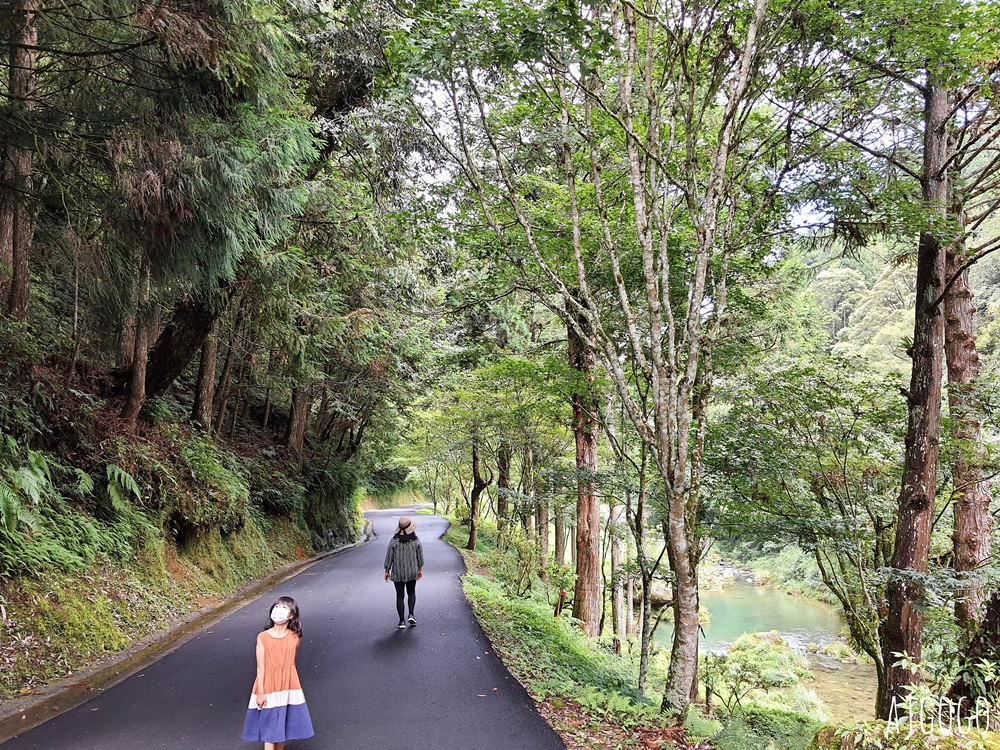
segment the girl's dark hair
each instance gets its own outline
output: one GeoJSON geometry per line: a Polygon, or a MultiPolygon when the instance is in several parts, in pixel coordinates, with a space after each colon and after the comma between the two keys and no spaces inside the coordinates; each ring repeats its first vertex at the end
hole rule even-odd
{"type": "Polygon", "coordinates": [[[408,534],[398,530],[394,536],[402,543],[408,543],[417,539],[416,533],[408,534]]]}
{"type": "Polygon", "coordinates": [[[270,614],[276,606],[282,605],[289,609],[290,615],[287,624],[288,629],[301,638],[302,636],[302,630],[299,618],[299,610],[295,601],[289,597],[281,596],[270,608],[268,614],[268,620],[265,626],[265,630],[273,627],[275,623],[270,619],[270,614]]]}

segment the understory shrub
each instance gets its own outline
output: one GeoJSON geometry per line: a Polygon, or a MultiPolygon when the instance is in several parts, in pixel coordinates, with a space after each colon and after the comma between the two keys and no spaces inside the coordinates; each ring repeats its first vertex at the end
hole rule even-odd
{"type": "Polygon", "coordinates": [[[701,657],[700,671],[705,688],[712,701],[720,703],[731,718],[740,712],[747,703],[761,699],[777,688],[792,688],[800,685],[801,680],[811,678],[807,660],[792,651],[786,642],[776,633],[746,634],[737,639],[726,653],[718,654],[709,653],[701,657]]]}
{"type": "Polygon", "coordinates": [[[316,550],[326,550],[355,541],[363,520],[360,508],[362,493],[356,465],[334,458],[323,468],[315,469],[304,474],[302,481],[306,491],[304,517],[310,533],[312,545],[316,550]]]}
{"type": "Polygon", "coordinates": [[[101,555],[120,560],[155,542],[156,530],[148,520],[131,505],[127,497],[137,491],[134,480],[114,464],[107,467],[107,483],[98,487],[93,477],[81,470],[68,467],[46,452],[20,448],[10,436],[0,435],[0,576],[11,576],[24,573],[36,574],[44,570],[83,571],[101,555]],[[93,516],[89,511],[96,510],[103,511],[93,516]]]}
{"type": "Polygon", "coordinates": [[[870,721],[851,726],[828,726],[821,728],[806,750],[1000,750],[1000,733],[980,730],[973,727],[949,727],[924,724],[889,725],[884,721],[870,721]]]}
{"type": "Polygon", "coordinates": [[[713,738],[712,743],[717,750],[805,750],[823,723],[797,713],[783,710],[750,705],[743,708],[731,719],[727,721],[722,731],[713,738]]]}

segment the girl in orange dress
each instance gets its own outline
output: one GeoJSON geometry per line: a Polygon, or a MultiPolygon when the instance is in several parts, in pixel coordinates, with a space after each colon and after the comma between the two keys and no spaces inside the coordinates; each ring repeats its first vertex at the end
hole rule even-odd
{"type": "Polygon", "coordinates": [[[295,660],[302,634],[298,608],[294,600],[288,597],[281,597],[271,606],[269,622],[257,637],[256,654],[257,673],[247,712],[243,734],[244,741],[264,742],[264,750],[283,750],[286,741],[311,737],[314,733],[310,717],[295,665],[295,660]]]}

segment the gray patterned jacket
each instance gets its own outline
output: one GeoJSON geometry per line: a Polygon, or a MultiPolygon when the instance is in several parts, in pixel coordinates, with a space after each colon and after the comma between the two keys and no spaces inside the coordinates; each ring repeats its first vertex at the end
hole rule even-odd
{"type": "Polygon", "coordinates": [[[390,575],[390,579],[394,582],[403,582],[415,580],[424,563],[423,553],[421,543],[414,535],[413,541],[403,542],[395,535],[390,542],[386,554],[384,568],[390,575]]]}

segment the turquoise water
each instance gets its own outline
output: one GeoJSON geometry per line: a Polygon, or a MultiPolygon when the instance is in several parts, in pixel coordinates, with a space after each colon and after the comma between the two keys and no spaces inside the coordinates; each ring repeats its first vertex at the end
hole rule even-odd
{"type": "MultiPolygon", "coordinates": [[[[776,630],[796,652],[805,653],[809,644],[821,646],[839,640],[845,626],[836,609],[829,604],[791,595],[776,589],[736,580],[723,590],[701,592],[701,606],[710,612],[711,621],[703,627],[704,633],[700,647],[702,653],[724,651],[742,634],[776,630]]],[[[877,684],[874,667],[869,664],[845,664],[835,659],[810,653],[808,657],[815,680],[805,685],[817,693],[829,707],[832,719],[836,721],[854,721],[872,718],[877,684]]],[[[663,622],[653,636],[668,648],[673,625],[663,622]]]]}
{"type": "MultiPolygon", "coordinates": [[[[845,625],[834,607],[825,603],[790,595],[773,588],[755,585],[737,580],[722,590],[702,592],[700,601],[703,608],[708,610],[711,620],[703,629],[702,652],[724,650],[743,634],[777,630],[795,650],[804,652],[808,644],[824,645],[837,639],[845,625]]],[[[658,640],[669,642],[672,630],[672,624],[662,622],[655,635],[658,640]]]]}

